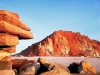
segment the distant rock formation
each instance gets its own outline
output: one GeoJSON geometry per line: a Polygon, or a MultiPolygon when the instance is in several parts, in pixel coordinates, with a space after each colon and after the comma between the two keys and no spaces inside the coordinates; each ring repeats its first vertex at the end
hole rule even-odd
{"type": "Polygon", "coordinates": [[[100,55],[100,41],[95,40],[91,40],[87,37],[89,36],[82,35],[78,32],[67,31],[59,30],[60,31],[56,31],[52,34],[46,37],[46,38],[39,42],[33,44],[24,50],[19,53],[20,55],[32,57],[33,56],[83,56],[87,57],[88,56],[92,57],[96,56],[94,57],[99,57],[100,55]]]}

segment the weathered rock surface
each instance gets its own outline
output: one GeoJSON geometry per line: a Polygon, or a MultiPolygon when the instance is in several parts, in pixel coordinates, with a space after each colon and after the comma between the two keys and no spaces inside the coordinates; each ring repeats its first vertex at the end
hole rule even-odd
{"type": "Polygon", "coordinates": [[[29,31],[31,29],[29,27],[20,21],[17,13],[10,12],[6,10],[0,10],[0,21],[4,21],[17,26],[21,28],[29,31]]]}
{"type": "Polygon", "coordinates": [[[4,57],[11,56],[11,53],[9,52],[0,50],[0,59],[1,61],[4,57]]]}
{"type": "Polygon", "coordinates": [[[71,75],[71,74],[66,72],[65,70],[57,69],[56,70],[52,70],[45,72],[39,75],[71,75]]]}
{"type": "MultiPolygon", "coordinates": [[[[30,32],[30,28],[26,25],[20,21],[19,16],[17,13],[10,12],[6,10],[0,10],[0,75],[15,75],[14,72],[13,70],[12,72],[12,66],[11,57],[11,53],[16,51],[16,45],[19,44],[19,40],[24,39],[32,39],[33,37],[32,33],[30,32]]],[[[18,64],[20,64],[19,62],[18,64]]]]}
{"type": "Polygon", "coordinates": [[[82,35],[78,32],[66,31],[58,30],[60,31],[55,31],[54,33],[49,36],[46,37],[46,38],[39,42],[33,44],[24,50],[20,52],[21,55],[26,56],[88,56],[95,57],[93,56],[97,57],[100,56],[100,42],[96,40],[90,40],[88,36],[82,35]]]}
{"type": "Polygon", "coordinates": [[[18,44],[19,42],[19,40],[17,36],[10,35],[6,33],[0,33],[0,46],[13,46],[18,44]]]}
{"type": "Polygon", "coordinates": [[[0,75],[15,75],[14,71],[10,70],[0,70],[0,75]]]}
{"type": "Polygon", "coordinates": [[[20,38],[18,39],[32,39],[33,37],[32,33],[30,32],[30,28],[26,25],[20,21],[19,16],[17,13],[10,12],[6,10],[0,10],[0,33],[8,33],[9,34],[16,35],[20,38]]]}
{"type": "Polygon", "coordinates": [[[95,68],[89,63],[85,61],[81,61],[80,66],[81,66],[83,71],[87,74],[96,74],[97,73],[95,68]]]}
{"type": "Polygon", "coordinates": [[[21,28],[15,25],[10,24],[4,21],[0,21],[0,32],[4,33],[8,33],[9,34],[18,36],[24,38],[33,38],[32,33],[21,28]]]}
{"type": "Polygon", "coordinates": [[[0,70],[12,70],[12,62],[10,61],[0,61],[0,70]]]}
{"type": "Polygon", "coordinates": [[[19,74],[22,75],[29,75],[30,74],[35,75],[40,67],[40,63],[36,62],[37,63],[28,63],[22,66],[19,70],[19,74]]]}

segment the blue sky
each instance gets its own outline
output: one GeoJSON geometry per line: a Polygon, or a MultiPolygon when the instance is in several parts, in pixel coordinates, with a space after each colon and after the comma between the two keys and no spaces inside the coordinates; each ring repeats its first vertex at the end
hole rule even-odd
{"type": "Polygon", "coordinates": [[[41,40],[55,31],[62,30],[66,30],[75,32],[79,32],[83,35],[87,35],[90,39],[95,39],[100,41],[100,0],[0,0],[0,9],[2,10],[6,10],[17,13],[19,14],[20,18],[21,21],[31,28],[31,32],[33,33],[34,39],[28,40],[23,40],[19,41],[19,45],[18,43],[16,50],[16,53],[18,53],[26,48],[32,44],[41,40]]]}

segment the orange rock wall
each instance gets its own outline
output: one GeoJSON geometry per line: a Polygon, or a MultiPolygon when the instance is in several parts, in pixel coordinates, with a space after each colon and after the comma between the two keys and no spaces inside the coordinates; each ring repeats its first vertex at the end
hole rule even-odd
{"type": "Polygon", "coordinates": [[[46,37],[46,38],[41,41],[34,44],[33,44],[21,52],[20,54],[26,56],[92,56],[92,57],[97,54],[100,54],[100,42],[95,40],[91,40],[87,37],[89,36],[81,35],[79,32],[75,33],[77,32],[67,31],[58,30],[60,31],[56,31],[52,34],[51,35],[46,37]]]}

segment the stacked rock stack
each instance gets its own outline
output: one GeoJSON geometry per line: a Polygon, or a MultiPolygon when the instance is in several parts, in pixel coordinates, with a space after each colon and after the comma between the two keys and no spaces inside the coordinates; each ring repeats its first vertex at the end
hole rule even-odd
{"type": "Polygon", "coordinates": [[[14,75],[14,74],[12,70],[11,55],[11,53],[16,52],[16,45],[20,44],[19,43],[19,40],[24,39],[32,39],[33,37],[32,33],[30,32],[30,28],[26,25],[20,21],[19,16],[17,13],[10,12],[6,10],[0,10],[0,74],[5,75],[14,75]]]}

